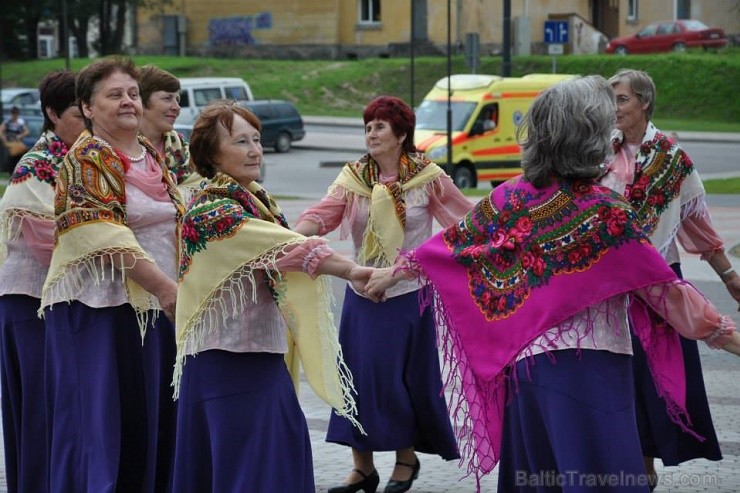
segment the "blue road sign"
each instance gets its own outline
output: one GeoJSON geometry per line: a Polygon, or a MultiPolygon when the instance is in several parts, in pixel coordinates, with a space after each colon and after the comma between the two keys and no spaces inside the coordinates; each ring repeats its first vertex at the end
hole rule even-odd
{"type": "Polygon", "coordinates": [[[544,21],[544,37],[545,43],[551,44],[554,43],[563,44],[568,43],[568,21],[544,21]]]}

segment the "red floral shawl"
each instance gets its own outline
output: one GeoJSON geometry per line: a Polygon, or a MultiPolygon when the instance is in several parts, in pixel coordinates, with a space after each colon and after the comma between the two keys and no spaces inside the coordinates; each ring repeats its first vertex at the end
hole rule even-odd
{"type": "MultiPolygon", "coordinates": [[[[594,184],[563,181],[544,189],[536,189],[520,177],[497,187],[456,225],[447,228],[426,242],[410,255],[431,284],[448,378],[446,384],[454,392],[450,404],[460,443],[461,455],[468,460],[468,472],[479,476],[491,471],[500,458],[501,432],[509,371],[522,351],[536,338],[553,327],[566,328],[569,319],[589,306],[641,287],[676,279],[675,275],[646,238],[629,204],[615,192],[594,184]],[[650,269],[634,267],[650,265],[650,269]]],[[[685,387],[682,379],[683,363],[677,334],[670,327],[652,328],[648,309],[638,304],[642,317],[636,317],[636,331],[645,348],[659,390],[676,420],[685,417],[685,387]]]]}

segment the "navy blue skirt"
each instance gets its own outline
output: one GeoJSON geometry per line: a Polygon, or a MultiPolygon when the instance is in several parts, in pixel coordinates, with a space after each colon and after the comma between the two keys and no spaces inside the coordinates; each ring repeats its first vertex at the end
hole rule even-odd
{"type": "Polygon", "coordinates": [[[0,298],[0,359],[2,402],[2,417],[4,441],[6,479],[9,493],[45,491],[47,466],[46,449],[46,417],[44,401],[44,353],[45,323],[37,315],[41,300],[25,295],[5,295],[0,298]]]}
{"type": "Polygon", "coordinates": [[[209,350],[186,358],[180,388],[173,490],[178,493],[238,492],[261,493],[285,492],[300,493],[315,493],[312,456],[308,428],[282,354],[256,353],[235,353],[219,350],[209,350]]]}
{"type": "Polygon", "coordinates": [[[348,287],[345,294],[339,336],[345,360],[353,376],[357,394],[358,419],[367,433],[364,437],[347,419],[331,414],[326,441],[346,445],[360,451],[393,451],[413,447],[419,452],[436,454],[447,460],[460,458],[453,432],[442,387],[435,325],[430,307],[421,312],[417,291],[398,296],[381,303],[375,303],[358,295],[348,287]]]}
{"type": "Polygon", "coordinates": [[[517,382],[512,382],[504,417],[501,457],[498,474],[498,491],[502,493],[525,492],[649,492],[634,414],[634,399],[630,356],[595,350],[559,350],[520,361],[516,365],[517,382]]]}
{"type": "MultiPolygon", "coordinates": [[[[107,492],[121,491],[154,492],[157,484],[157,462],[169,463],[170,459],[160,459],[151,451],[158,449],[158,430],[150,418],[158,413],[159,403],[152,400],[153,390],[148,386],[161,387],[161,382],[149,382],[152,362],[145,357],[135,312],[130,305],[101,308],[92,308],[75,301],[70,303],[58,303],[45,310],[47,332],[45,368],[49,439],[49,491],[73,493],[84,491],[107,492]]],[[[161,316],[149,330],[157,330],[172,326],[161,316]]],[[[168,482],[167,471],[163,471],[161,482],[168,482]]]]}
{"type": "MultiPolygon", "coordinates": [[[[703,442],[684,431],[670,419],[667,413],[665,403],[657,394],[645,354],[639,341],[633,335],[632,342],[634,355],[633,364],[637,419],[644,457],[660,457],[665,466],[674,466],[691,459],[702,458],[717,461],[723,459],[714,427],[706,393],[697,341],[680,337],[685,369],[686,391],[686,406],[692,425],[692,430],[704,438],[703,442]]],[[[679,263],[671,266],[679,277],[682,277],[679,263]]]]}

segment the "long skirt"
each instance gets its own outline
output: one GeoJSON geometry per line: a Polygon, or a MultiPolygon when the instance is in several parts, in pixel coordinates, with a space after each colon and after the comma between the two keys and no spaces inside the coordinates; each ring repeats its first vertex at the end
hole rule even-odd
{"type": "Polygon", "coordinates": [[[520,361],[515,365],[516,379],[512,380],[504,417],[501,459],[499,466],[498,489],[500,493],[549,492],[649,492],[634,414],[631,356],[596,350],[557,350],[520,361]]]}
{"type": "Polygon", "coordinates": [[[438,455],[447,460],[457,459],[459,455],[443,392],[436,338],[436,330],[430,306],[420,312],[418,291],[391,298],[381,303],[375,303],[358,295],[348,287],[345,294],[339,336],[345,360],[352,373],[357,394],[358,419],[368,436],[363,436],[347,419],[331,413],[326,441],[346,445],[360,451],[393,451],[414,447],[416,451],[438,455]]]}
{"type": "Polygon", "coordinates": [[[44,353],[45,323],[37,314],[41,300],[25,295],[5,295],[0,298],[0,359],[2,402],[2,418],[4,438],[5,468],[8,489],[9,493],[45,491],[47,474],[46,419],[44,400],[44,353]]]}
{"type": "Polygon", "coordinates": [[[209,350],[186,358],[180,387],[173,491],[180,493],[211,493],[232,492],[269,493],[278,492],[315,493],[312,456],[308,428],[282,354],[256,353],[235,353],[219,350],[209,350]]]}
{"type": "MultiPolygon", "coordinates": [[[[680,337],[685,369],[687,411],[692,423],[691,429],[705,439],[701,441],[694,436],[683,431],[667,414],[665,401],[658,397],[643,348],[634,335],[632,341],[634,356],[633,361],[634,383],[636,398],[637,421],[644,456],[661,458],[664,465],[674,466],[691,459],[702,458],[718,461],[723,459],[714,427],[706,393],[697,341],[680,337]]],[[[682,277],[679,263],[671,266],[679,277],[682,277]]]]}
{"type": "MultiPolygon", "coordinates": [[[[45,310],[47,331],[45,367],[49,438],[49,491],[75,493],[83,491],[96,492],[131,491],[152,492],[156,479],[158,457],[150,452],[157,449],[157,433],[149,418],[158,412],[159,404],[151,399],[153,392],[148,386],[160,387],[160,382],[146,382],[151,372],[145,357],[135,312],[129,304],[115,307],[95,308],[74,301],[70,303],[58,303],[45,310]]],[[[169,325],[158,319],[150,330],[158,330],[169,325]]]]}

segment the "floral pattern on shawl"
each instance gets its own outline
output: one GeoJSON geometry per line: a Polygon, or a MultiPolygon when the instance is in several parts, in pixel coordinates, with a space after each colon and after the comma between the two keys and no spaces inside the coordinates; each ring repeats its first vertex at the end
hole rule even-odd
{"type": "Polygon", "coordinates": [[[547,284],[552,276],[586,270],[610,248],[641,237],[641,232],[634,228],[634,214],[626,203],[620,202],[618,208],[612,205],[617,194],[605,195],[605,189],[596,185],[562,181],[555,194],[543,201],[546,192],[530,188],[509,188],[504,193],[504,206],[499,210],[488,196],[458,224],[445,230],[443,237],[452,253],[452,257],[468,269],[468,291],[488,321],[501,319],[509,316],[527,300],[531,290],[547,284]],[[528,208],[523,204],[539,203],[536,207],[528,208]]]}
{"type": "MultiPolygon", "coordinates": [[[[57,229],[60,235],[77,226],[85,223],[102,221],[127,226],[126,212],[125,173],[129,163],[127,159],[108,144],[94,137],[90,132],[86,131],[81,136],[71,150],[59,171],[59,180],[55,197],[55,206],[57,229]]],[[[163,173],[163,180],[166,184],[168,193],[176,207],[176,218],[178,225],[184,211],[179,193],[176,188],[170,173],[163,173]]],[[[138,142],[146,148],[148,153],[155,156],[160,166],[164,166],[162,159],[145,138],[140,137],[138,142]]]]}
{"type": "MultiPolygon", "coordinates": [[[[634,181],[626,187],[625,196],[635,210],[647,236],[651,236],[657,225],[661,215],[673,200],[679,197],[682,183],[689,174],[694,171],[693,164],[688,155],[671,139],[661,132],[656,130],[653,139],[642,143],[636,156],[634,181]]],[[[616,153],[624,143],[619,137],[611,141],[616,153]]]]}
{"type": "Polygon", "coordinates": [[[231,237],[241,228],[243,223],[251,218],[260,219],[273,222],[289,229],[287,221],[273,198],[258,183],[251,183],[249,191],[227,176],[219,174],[214,180],[214,185],[195,195],[190,202],[182,227],[182,251],[179,275],[181,279],[187,272],[194,254],[206,249],[209,242],[218,241],[231,237]],[[258,200],[267,211],[258,206],[258,200]]]}
{"type": "Polygon", "coordinates": [[[171,173],[174,175],[176,184],[181,184],[194,172],[190,165],[190,158],[189,145],[182,134],[174,131],[164,133],[164,158],[165,164],[171,173]]]}
{"type": "Polygon", "coordinates": [[[41,182],[54,187],[59,168],[65,157],[68,151],[67,145],[53,132],[47,131],[37,142],[31,150],[25,154],[16,167],[11,176],[10,181],[10,185],[17,185],[29,179],[34,178],[41,182]]]}

